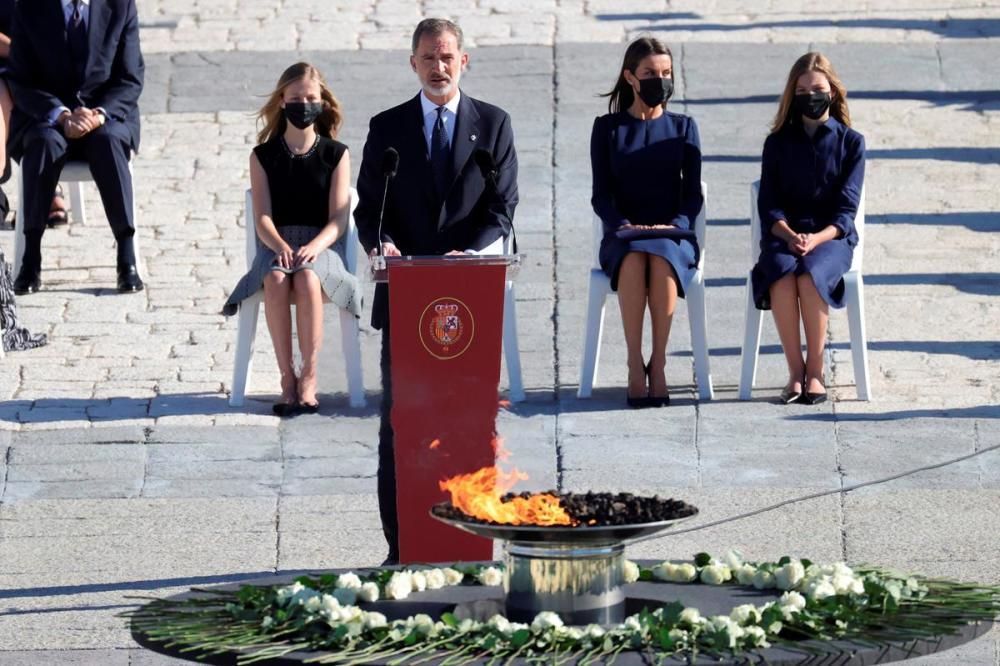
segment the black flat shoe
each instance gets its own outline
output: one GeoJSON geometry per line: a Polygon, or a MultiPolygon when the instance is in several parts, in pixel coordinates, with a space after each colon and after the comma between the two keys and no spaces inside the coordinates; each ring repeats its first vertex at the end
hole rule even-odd
{"type": "Polygon", "coordinates": [[[276,415],[283,418],[293,416],[297,413],[298,405],[294,403],[284,403],[280,402],[274,404],[272,407],[272,412],[276,415]]]}
{"type": "Polygon", "coordinates": [[[799,402],[803,398],[803,393],[801,389],[798,390],[787,387],[780,393],[779,400],[781,404],[787,405],[799,402]]]}
{"type": "Polygon", "coordinates": [[[40,271],[22,266],[22,267],[13,283],[13,290],[16,295],[23,295],[38,292],[41,286],[40,271]]]}
{"type": "Polygon", "coordinates": [[[320,405],[318,401],[314,403],[298,402],[298,412],[305,414],[314,414],[318,412],[320,405]]]}
{"type": "Polygon", "coordinates": [[[649,396],[650,406],[653,407],[666,407],[670,405],[670,398],[669,393],[664,396],[649,396]]]}
{"type": "Polygon", "coordinates": [[[128,264],[118,266],[117,291],[120,293],[135,293],[144,290],[144,284],[139,275],[135,264],[128,264]]]}
{"type": "Polygon", "coordinates": [[[806,392],[804,395],[804,402],[809,405],[817,405],[826,402],[827,398],[827,392],[817,393],[806,392]]]}

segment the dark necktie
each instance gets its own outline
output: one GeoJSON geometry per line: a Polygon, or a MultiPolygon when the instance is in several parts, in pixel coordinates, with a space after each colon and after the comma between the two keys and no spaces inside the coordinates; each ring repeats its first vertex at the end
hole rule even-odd
{"type": "Polygon", "coordinates": [[[87,28],[82,15],[82,0],[72,0],[73,10],[67,28],[67,41],[73,61],[78,80],[82,83],[89,51],[88,44],[87,28]]]}
{"type": "Polygon", "coordinates": [[[434,126],[431,139],[431,163],[435,186],[439,201],[443,203],[451,180],[450,151],[447,133],[444,123],[443,112],[446,108],[440,105],[437,109],[437,119],[434,126]]]}

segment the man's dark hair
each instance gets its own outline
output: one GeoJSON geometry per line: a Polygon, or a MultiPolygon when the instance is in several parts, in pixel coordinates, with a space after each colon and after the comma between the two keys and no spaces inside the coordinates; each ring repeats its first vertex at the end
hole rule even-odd
{"type": "Polygon", "coordinates": [[[454,22],[447,19],[437,18],[429,18],[421,21],[417,26],[413,34],[411,46],[411,52],[415,54],[421,38],[425,35],[437,36],[445,32],[451,32],[456,38],[458,49],[462,51],[463,45],[463,33],[461,28],[454,22]]]}

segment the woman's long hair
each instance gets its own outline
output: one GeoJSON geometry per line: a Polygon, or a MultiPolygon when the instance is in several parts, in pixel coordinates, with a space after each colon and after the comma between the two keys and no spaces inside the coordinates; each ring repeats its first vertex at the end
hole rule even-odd
{"type": "Polygon", "coordinates": [[[848,128],[851,124],[847,101],[847,91],[828,58],[819,52],[809,52],[799,58],[791,68],[772,127],[771,132],[776,132],[786,125],[800,121],[799,116],[792,110],[797,82],[800,76],[811,71],[819,72],[827,78],[831,88],[831,99],[830,114],[848,128]]]}
{"type": "Polygon", "coordinates": [[[658,39],[651,37],[640,37],[627,47],[617,81],[611,91],[602,95],[609,98],[609,113],[616,113],[630,108],[634,101],[635,93],[630,83],[625,79],[624,72],[626,69],[634,75],[639,65],[643,59],[651,55],[666,55],[671,58],[671,66],[673,62],[672,54],[669,48],[658,39]]]}
{"type": "Polygon", "coordinates": [[[343,119],[340,103],[335,97],[318,69],[306,62],[298,62],[285,70],[280,77],[275,89],[257,115],[257,125],[263,127],[258,134],[258,143],[264,143],[274,137],[283,135],[286,129],[287,123],[281,106],[285,89],[293,83],[305,78],[310,78],[318,81],[324,108],[315,123],[318,134],[332,138],[336,138],[343,119]]]}

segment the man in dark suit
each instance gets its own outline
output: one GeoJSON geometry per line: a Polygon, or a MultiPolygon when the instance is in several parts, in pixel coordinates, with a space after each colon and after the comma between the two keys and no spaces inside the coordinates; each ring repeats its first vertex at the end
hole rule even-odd
{"type": "Polygon", "coordinates": [[[139,144],[139,112],[137,102],[143,87],[144,64],[139,45],[139,30],[135,0],[19,0],[13,18],[8,78],[15,102],[9,144],[12,157],[20,160],[25,195],[24,208],[25,254],[13,287],[18,295],[37,291],[41,284],[41,241],[52,198],[66,159],[82,159],[88,161],[117,244],[118,292],[142,291],[144,285],[137,271],[134,247],[133,189],[128,160],[139,144]]]}
{"type": "MultiPolygon", "coordinates": [[[[423,89],[412,99],[371,119],[358,180],[359,203],[354,214],[361,241],[368,253],[375,255],[380,245],[385,255],[439,255],[468,252],[501,253],[503,240],[511,233],[513,212],[517,203],[517,161],[509,115],[504,110],[462,94],[457,83],[470,58],[462,49],[462,31],[455,23],[441,19],[424,19],[414,31],[410,61],[423,89]],[[379,238],[379,217],[385,180],[382,168],[384,151],[390,147],[399,152],[398,173],[390,184],[379,238]],[[488,150],[496,166],[496,189],[489,185],[472,156],[477,149],[488,150]]],[[[372,314],[372,326],[382,330],[382,373],[383,389],[379,451],[378,489],[382,525],[389,547],[388,563],[398,562],[398,544],[393,437],[390,416],[392,397],[389,350],[388,285],[377,285],[372,314]]]]}

